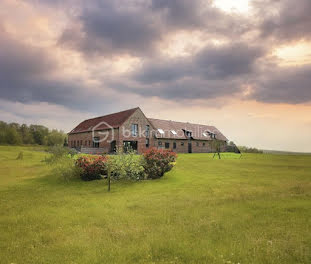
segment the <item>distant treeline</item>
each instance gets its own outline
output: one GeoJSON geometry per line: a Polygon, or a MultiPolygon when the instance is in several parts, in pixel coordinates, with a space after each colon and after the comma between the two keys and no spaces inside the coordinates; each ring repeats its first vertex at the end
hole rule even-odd
{"type": "Polygon", "coordinates": [[[25,123],[21,125],[17,123],[7,123],[0,120],[0,144],[18,145],[25,144],[34,144],[51,146],[58,145],[67,145],[67,136],[63,131],[55,130],[57,129],[50,130],[46,127],[41,125],[31,125],[27,126],[25,123]]]}
{"type": "Polygon", "coordinates": [[[243,146],[239,146],[238,149],[243,153],[258,153],[262,154],[263,152],[263,151],[256,148],[254,148],[243,146]]]}

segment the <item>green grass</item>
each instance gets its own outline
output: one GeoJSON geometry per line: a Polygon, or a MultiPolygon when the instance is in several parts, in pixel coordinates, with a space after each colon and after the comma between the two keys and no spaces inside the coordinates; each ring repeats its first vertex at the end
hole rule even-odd
{"type": "Polygon", "coordinates": [[[311,263],[311,156],[295,155],[243,154],[242,158],[233,154],[225,154],[221,160],[213,159],[211,154],[189,154],[179,155],[176,166],[161,179],[134,183],[112,182],[112,191],[108,194],[106,180],[90,182],[75,181],[67,183],[53,174],[53,168],[40,161],[48,154],[25,147],[0,147],[0,263],[174,263],[311,263]],[[24,160],[15,160],[21,150],[24,150],[24,160]]]}

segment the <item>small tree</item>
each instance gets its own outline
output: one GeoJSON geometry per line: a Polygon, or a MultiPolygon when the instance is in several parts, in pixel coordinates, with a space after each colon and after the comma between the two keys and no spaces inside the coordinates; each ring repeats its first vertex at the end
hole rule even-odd
{"type": "Polygon", "coordinates": [[[218,155],[218,158],[221,159],[220,152],[221,152],[221,148],[223,144],[223,142],[222,141],[215,138],[214,137],[211,143],[212,149],[214,153],[213,158],[217,155],[218,155]]]}

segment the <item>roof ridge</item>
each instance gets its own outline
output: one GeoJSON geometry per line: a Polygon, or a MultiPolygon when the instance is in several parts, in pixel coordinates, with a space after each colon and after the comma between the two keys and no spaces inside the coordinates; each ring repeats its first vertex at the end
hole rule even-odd
{"type": "Polygon", "coordinates": [[[211,125],[208,125],[196,123],[184,122],[186,121],[182,122],[184,121],[178,121],[163,119],[153,118],[149,118],[147,119],[156,120],[169,122],[184,123],[194,125],[199,125],[204,126],[215,127],[211,125]]]}
{"type": "Polygon", "coordinates": [[[100,116],[92,118],[86,119],[83,121],[81,122],[97,119],[102,118],[108,116],[117,114],[133,110],[139,109],[139,107],[134,107],[136,108],[132,108],[130,109],[124,110],[117,112],[112,113],[100,116]]]}

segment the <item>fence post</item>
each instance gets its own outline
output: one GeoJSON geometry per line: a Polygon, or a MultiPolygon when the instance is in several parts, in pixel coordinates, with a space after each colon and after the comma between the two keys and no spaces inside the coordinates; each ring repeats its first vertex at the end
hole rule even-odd
{"type": "Polygon", "coordinates": [[[111,169],[109,164],[108,166],[108,173],[107,177],[108,181],[108,192],[110,192],[110,188],[111,176],[111,169]]]}

